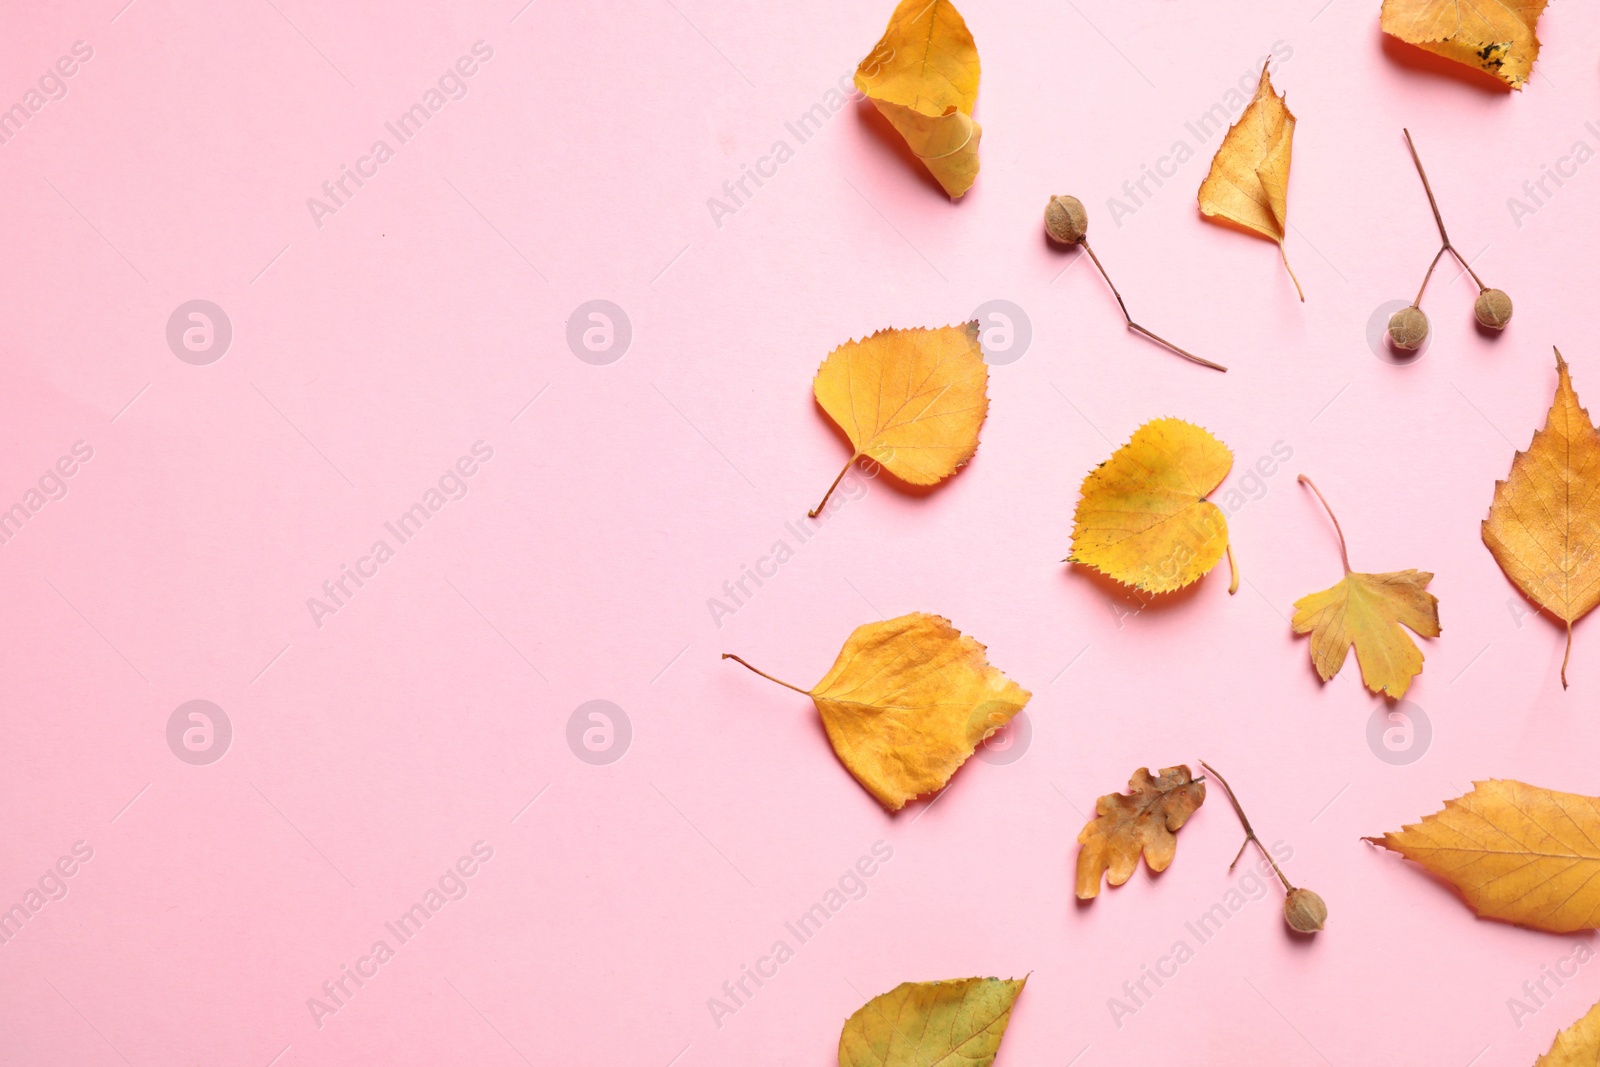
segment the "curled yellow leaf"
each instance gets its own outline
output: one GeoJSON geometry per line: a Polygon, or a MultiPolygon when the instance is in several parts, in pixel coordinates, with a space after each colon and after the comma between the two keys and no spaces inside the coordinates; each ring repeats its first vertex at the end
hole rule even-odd
{"type": "MultiPolygon", "coordinates": [[[[1177,418],[1161,418],[1139,427],[1130,440],[1084,479],[1076,512],[1069,562],[1089,566],[1125,584],[1152,593],[1170,592],[1197,581],[1229,551],[1227,523],[1222,510],[1206,498],[1231,470],[1232,452],[1205,429],[1177,418]]],[[[1229,591],[1238,588],[1236,574],[1229,591]]]]}
{"type": "MultiPolygon", "coordinates": [[[[937,484],[969,460],[978,446],[978,432],[987,414],[987,369],[978,339],[979,324],[975,321],[956,326],[881,330],[861,340],[847,342],[832,351],[819,368],[812,387],[818,403],[849,438],[854,452],[828,491],[829,496],[855,460],[866,458],[876,461],[902,481],[920,486],[937,484]]],[[[827,500],[827,495],[810,514],[815,517],[827,500]]]]}
{"type": "Polygon", "coordinates": [[[839,1039],[839,1067],[991,1067],[1008,1025],[1010,1012],[1027,979],[974,978],[914,983],[909,981],[867,1002],[848,1018],[839,1039]]]}
{"type": "Polygon", "coordinates": [[[831,670],[810,690],[802,689],[758,670],[736,655],[724,654],[762,676],[812,698],[833,749],[848,771],[888,810],[900,810],[908,800],[941,789],[984,739],[1006,725],[1026,704],[1032,695],[987,662],[985,646],[955,629],[946,618],[914,612],[898,618],[861,625],[849,636],[831,670]]]}
{"type": "Polygon", "coordinates": [[[976,45],[961,15],[950,0],[902,0],[893,12],[883,36],[857,67],[853,82],[894,127],[951,198],[959,198],[972,186],[978,172],[978,149],[982,128],[970,117],[978,91],[980,67],[976,45]]]}
{"type": "Polygon", "coordinates": [[[1383,0],[1380,18],[1381,29],[1394,38],[1487,73],[1514,89],[1522,89],[1540,50],[1535,28],[1548,0],[1492,0],[1482,3],[1469,3],[1464,0],[1383,0]]]}
{"type": "Polygon", "coordinates": [[[1399,853],[1453,886],[1477,915],[1559,934],[1600,927],[1600,798],[1548,790],[1507,779],[1475,782],[1473,792],[1445,802],[1444,809],[1400,830],[1366,840],[1399,853]]]}
{"type": "Polygon", "coordinates": [[[1302,301],[1305,297],[1285,255],[1284,242],[1287,232],[1287,188],[1289,180],[1295,118],[1269,80],[1268,65],[1264,63],[1256,95],[1223,139],[1197,195],[1204,215],[1220,219],[1278,242],[1280,255],[1302,301]]]}
{"type": "Polygon", "coordinates": [[[1544,428],[1535,433],[1527,450],[1516,453],[1507,479],[1497,482],[1488,517],[1482,524],[1482,538],[1505,573],[1525,596],[1566,624],[1566,652],[1560,669],[1563,688],[1572,644],[1572,624],[1600,603],[1600,495],[1595,488],[1600,465],[1600,437],[1573,388],[1567,364],[1556,350],[1558,383],[1544,428]]]}

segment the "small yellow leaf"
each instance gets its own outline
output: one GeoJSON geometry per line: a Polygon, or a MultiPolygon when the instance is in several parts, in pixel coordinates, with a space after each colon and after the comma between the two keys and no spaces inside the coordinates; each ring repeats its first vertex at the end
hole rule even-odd
{"type": "Polygon", "coordinates": [[[1026,704],[1032,695],[987,662],[985,646],[958,631],[943,617],[914,612],[891,620],[861,625],[850,635],[832,668],[811,690],[804,690],[755,669],[735,655],[723,654],[770,679],[813,698],[832,747],[846,768],[887,810],[898,811],[908,800],[941,789],[984,739],[1006,725],[1026,704]]]}
{"type": "Polygon", "coordinates": [[[1124,885],[1137,867],[1141,852],[1152,873],[1164,871],[1175,856],[1176,840],[1174,834],[1202,804],[1206,794],[1205,783],[1194,781],[1187,765],[1164,769],[1153,778],[1147,768],[1139,768],[1130,781],[1128,794],[1111,793],[1098,798],[1095,818],[1088,822],[1078,836],[1080,847],[1076,870],[1076,894],[1079,899],[1090,899],[1098,895],[1103,874],[1112,886],[1124,885]]]}
{"type": "Polygon", "coordinates": [[[978,155],[981,128],[971,117],[979,85],[980,66],[976,45],[961,15],[949,0],[904,0],[897,6],[880,41],[858,66],[853,82],[895,128],[951,198],[959,198],[972,186],[979,168],[978,155]]]}
{"type": "Polygon", "coordinates": [[[1574,391],[1567,365],[1557,350],[1558,385],[1543,429],[1534,434],[1528,450],[1516,453],[1508,478],[1497,482],[1488,517],[1482,524],[1482,538],[1508,577],[1526,597],[1567,624],[1567,646],[1560,673],[1564,688],[1572,641],[1572,624],[1600,603],[1600,498],[1594,487],[1600,467],[1600,437],[1574,391]]]}
{"type": "Polygon", "coordinates": [[[974,978],[903,984],[869,1001],[848,1018],[842,1031],[839,1046],[839,1067],[985,1067],[992,1065],[1007,1027],[1011,1010],[1028,979],[974,978]]]}
{"type": "Polygon", "coordinates": [[[1338,673],[1352,644],[1356,650],[1363,679],[1368,688],[1396,699],[1404,695],[1413,677],[1421,671],[1424,658],[1414,641],[1400,628],[1402,624],[1423,637],[1438,637],[1440,630],[1437,615],[1437,598],[1424,591],[1433,577],[1431,573],[1408,570],[1377,574],[1350,572],[1331,588],[1296,600],[1292,627],[1297,634],[1311,633],[1311,657],[1320,677],[1326,682],[1338,673]]]}
{"type": "Polygon", "coordinates": [[[1534,1067],[1593,1067],[1600,1059],[1600,1003],[1597,1003],[1582,1017],[1557,1035],[1548,1051],[1535,1062],[1534,1067]]]}
{"type": "Polygon", "coordinates": [[[1422,670],[1424,656],[1401,628],[1402,624],[1421,636],[1436,637],[1440,634],[1436,597],[1424,591],[1434,575],[1414,570],[1373,574],[1351,571],[1341,526],[1320,491],[1304,474],[1298,480],[1310,487],[1324,506],[1337,531],[1345,575],[1334,587],[1296,600],[1292,628],[1298,634],[1311,633],[1311,659],[1324,683],[1339,673],[1352,643],[1356,650],[1364,682],[1372,690],[1397,699],[1405,694],[1413,677],[1422,670]]]}
{"type": "Polygon", "coordinates": [[[1548,0],[1493,0],[1487,3],[1468,3],[1463,0],[1384,0],[1379,18],[1382,30],[1395,38],[1492,75],[1514,89],[1522,89],[1538,56],[1539,44],[1535,28],[1548,0]]]}
{"type": "Polygon", "coordinates": [[[1283,246],[1287,231],[1287,197],[1295,119],[1281,96],[1275,93],[1264,64],[1255,97],[1227,133],[1200,188],[1198,198],[1204,215],[1221,219],[1276,241],[1285,266],[1303,302],[1304,295],[1288,263],[1283,246]]]}
{"type": "Polygon", "coordinates": [[[1454,886],[1477,915],[1559,934],[1600,927],[1600,799],[1543,789],[1512,780],[1476,781],[1474,791],[1446,802],[1443,810],[1382,838],[1366,840],[1397,852],[1454,886]]]}
{"type": "Polygon", "coordinates": [[[951,475],[974,454],[987,409],[987,369],[978,339],[977,321],[956,326],[881,330],[861,340],[847,342],[830,353],[817,372],[813,387],[817,402],[850,439],[854,452],[840,476],[859,458],[876,460],[900,480],[919,486],[933,485],[951,475]]]}
{"type": "Polygon", "coordinates": [[[1084,479],[1076,511],[1070,562],[1089,566],[1125,584],[1153,593],[1172,591],[1192,583],[1211,570],[1228,549],[1228,532],[1224,512],[1207,498],[1231,469],[1232,452],[1205,429],[1176,418],[1161,418],[1139,427],[1130,440],[1084,479]]]}

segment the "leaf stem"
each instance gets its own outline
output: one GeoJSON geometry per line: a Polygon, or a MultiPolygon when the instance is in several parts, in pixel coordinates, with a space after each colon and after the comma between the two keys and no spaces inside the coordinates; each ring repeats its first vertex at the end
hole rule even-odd
{"type": "Polygon", "coordinates": [[[861,458],[861,452],[856,452],[849,459],[829,487],[822,500],[816,507],[808,512],[808,517],[814,518],[820,513],[832,494],[856,460],[861,458]]]}
{"type": "Polygon", "coordinates": [[[1225,548],[1226,554],[1230,567],[1230,584],[1228,591],[1230,595],[1236,594],[1239,586],[1241,575],[1237,566],[1230,541],[1225,548]]]}
{"type": "Polygon", "coordinates": [[[1569,618],[1566,622],[1567,631],[1566,640],[1566,648],[1560,673],[1563,689],[1568,688],[1568,683],[1566,677],[1566,671],[1570,655],[1572,644],[1572,623],[1569,618]]]}
{"type": "Polygon", "coordinates": [[[1312,480],[1303,474],[1298,475],[1298,481],[1308,486],[1318,498],[1334,525],[1339,541],[1342,563],[1346,574],[1351,573],[1346,544],[1342,529],[1335,515],[1320,491],[1312,480]]]}
{"type": "Polygon", "coordinates": [[[1289,263],[1287,259],[1285,246],[1281,240],[1279,240],[1281,258],[1288,273],[1296,287],[1299,298],[1301,302],[1305,302],[1304,294],[1298,279],[1289,263]]]}
{"type": "Polygon", "coordinates": [[[1079,241],[1110,288],[1119,305],[1127,326],[1134,331],[1148,338],[1191,361],[1225,373],[1227,367],[1195,355],[1152,332],[1133,320],[1122,297],[1085,237],[1079,241]]]}
{"type": "Polygon", "coordinates": [[[721,658],[725,660],[731,659],[755,673],[768,680],[807,696],[812,696],[810,692],[783,681],[753,666],[736,654],[723,653],[721,658]]]}
{"type": "Polygon", "coordinates": [[[1289,881],[1255,833],[1236,796],[1225,778],[1202,759],[1199,764],[1222,785],[1228,798],[1246,833],[1246,837],[1228,870],[1233,871],[1247,844],[1254,842],[1288,891],[1292,892],[1295,888],[1289,881]]]}

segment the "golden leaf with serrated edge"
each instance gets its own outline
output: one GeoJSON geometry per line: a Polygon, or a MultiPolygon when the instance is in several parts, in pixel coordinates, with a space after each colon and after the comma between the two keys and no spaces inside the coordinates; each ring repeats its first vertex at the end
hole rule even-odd
{"type": "Polygon", "coordinates": [[[1338,535],[1345,576],[1331,588],[1296,600],[1292,627],[1296,634],[1311,634],[1311,658],[1324,683],[1340,672],[1351,645],[1355,647],[1364,682],[1370,690],[1398,699],[1407,691],[1413,677],[1421,671],[1424,657],[1414,641],[1401,629],[1402,624],[1425,638],[1440,635],[1436,597],[1424,591],[1434,575],[1414,570],[1373,574],[1351,571],[1342,529],[1315,485],[1302,474],[1298,480],[1309,486],[1326,508],[1338,535]]]}
{"type": "Polygon", "coordinates": [[[809,691],[760,672],[735,654],[722,654],[770,680],[813,698],[832,746],[846,768],[887,810],[898,811],[908,800],[941,789],[983,740],[1006,725],[1026,704],[1032,695],[987,662],[985,646],[955,629],[946,618],[916,612],[889,620],[861,625],[849,636],[831,670],[809,691]]]}
{"type": "Polygon", "coordinates": [[[1080,847],[1076,869],[1076,894],[1079,899],[1091,899],[1099,894],[1102,875],[1114,887],[1125,883],[1137,867],[1141,852],[1152,873],[1164,871],[1175,856],[1176,840],[1174,834],[1201,805],[1206,797],[1205,783],[1193,780],[1187,765],[1164,769],[1154,778],[1147,768],[1140,768],[1130,780],[1128,794],[1110,793],[1097,799],[1096,816],[1087,823],[1078,836],[1080,847]]]}
{"type": "MultiPolygon", "coordinates": [[[[1232,468],[1232,452],[1207,430],[1176,418],[1161,418],[1145,424],[1105,462],[1090,472],[1082,484],[1068,562],[1089,566],[1125,584],[1152,593],[1170,592],[1197,581],[1230,551],[1225,513],[1207,498],[1232,468]]],[[[1229,592],[1237,591],[1238,578],[1235,572],[1229,592]]]]}
{"type": "MultiPolygon", "coordinates": [[[[1600,1062],[1600,1004],[1596,1004],[1583,1016],[1556,1036],[1549,1050],[1535,1062],[1534,1067],[1591,1067],[1600,1062]]],[[[1579,957],[1580,961],[1587,959],[1584,955],[1579,957]]]]}
{"type": "Polygon", "coordinates": [[[1274,92],[1264,63],[1256,95],[1222,141],[1198,193],[1199,206],[1206,216],[1218,218],[1276,241],[1280,248],[1280,255],[1302,301],[1305,296],[1287,260],[1284,243],[1287,233],[1287,196],[1295,118],[1287,108],[1283,97],[1274,92]]]}
{"type": "Polygon", "coordinates": [[[839,1067],[985,1067],[992,1065],[1009,1022],[1011,1010],[1028,979],[973,978],[903,984],[869,1001],[846,1020],[839,1042],[839,1067]]]}
{"type": "Polygon", "coordinates": [[[1529,449],[1515,454],[1508,478],[1497,482],[1488,517],[1482,524],[1482,538],[1506,574],[1525,596],[1566,624],[1567,642],[1560,675],[1564,689],[1572,642],[1572,624],[1600,603],[1600,475],[1600,437],[1573,389],[1568,366],[1557,349],[1558,385],[1543,429],[1534,433],[1529,449]]]}
{"type": "Polygon", "coordinates": [[[1468,3],[1463,0],[1383,0],[1380,18],[1382,31],[1400,40],[1489,74],[1514,89],[1522,89],[1537,58],[1540,44],[1534,31],[1548,0],[1491,0],[1485,3],[1468,3]]]}
{"type": "Polygon", "coordinates": [[[1551,791],[1508,779],[1475,782],[1473,792],[1445,802],[1444,809],[1398,831],[1365,840],[1397,852],[1454,886],[1479,917],[1495,919],[1550,932],[1563,933],[1600,927],[1600,798],[1551,791]]]}
{"type": "Polygon", "coordinates": [[[853,83],[889,121],[951,198],[959,198],[971,187],[979,170],[978,149],[982,129],[971,117],[979,86],[980,66],[975,43],[961,15],[949,0],[904,0],[896,8],[880,41],[858,66],[853,83]]]}
{"type": "Polygon", "coordinates": [[[974,321],[957,326],[880,330],[859,341],[850,341],[833,350],[820,366],[813,383],[815,398],[827,414],[848,436],[854,452],[811,516],[817,515],[852,464],[862,457],[878,462],[894,476],[912,485],[931,486],[950,476],[973,456],[987,409],[987,368],[978,339],[979,324],[974,321]]]}

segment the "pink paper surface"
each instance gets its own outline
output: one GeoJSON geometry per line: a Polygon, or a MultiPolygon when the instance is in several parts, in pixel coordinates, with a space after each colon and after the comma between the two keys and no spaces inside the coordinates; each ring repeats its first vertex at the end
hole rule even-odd
{"type": "Polygon", "coordinates": [[[982,56],[982,174],[959,204],[942,196],[867,104],[837,95],[882,30],[890,4],[736,5],[697,0],[330,5],[115,1],[17,6],[0,38],[0,105],[23,105],[0,149],[6,216],[0,506],[23,508],[0,548],[6,752],[0,786],[0,908],[21,907],[0,950],[0,1063],[29,1065],[830,1064],[846,1016],[903,980],[1028,974],[999,1063],[1527,1064],[1600,996],[1589,936],[1553,936],[1477,920],[1445,886],[1360,838],[1403,826],[1489,776],[1597,793],[1600,624],[1578,625],[1568,692],[1557,681],[1564,633],[1517,594],[1479,539],[1494,484],[1545,417],[1561,344],[1585,400],[1600,400],[1594,304],[1600,135],[1592,8],[1553,5],[1535,78],[1515,95],[1380,36],[1375,2],[963,4],[982,56]],[[803,687],[820,678],[855,625],[912,610],[947,615],[1033,696],[1020,735],[968,763],[939,798],[888,816],[836,762],[809,701],[718,659],[727,650],[803,687]],[[833,346],[882,327],[958,323],[992,300],[1015,305],[1010,324],[985,315],[992,404],[974,462],[930,493],[854,477],[820,529],[794,532],[849,453],[810,397],[810,377],[833,346]],[[1155,606],[1064,564],[1080,480],[1146,420],[1170,414],[1207,426],[1235,452],[1223,501],[1244,583],[1230,599],[1223,570],[1155,606]],[[1242,834],[1218,791],[1183,830],[1172,869],[1076,904],[1071,873],[1084,814],[1132,773],[1205,758],[1230,777],[1264,839],[1293,849],[1285,870],[1328,900],[1328,929],[1309,944],[1285,935],[1278,889],[1226,868],[1242,834]],[[1336,539],[1299,473],[1312,475],[1339,514],[1358,570],[1432,570],[1444,628],[1409,696],[1410,747],[1348,665],[1324,686],[1287,622],[1293,600],[1340,577],[1336,539]],[[1274,51],[1276,84],[1297,116],[1287,249],[1308,297],[1299,303],[1272,243],[1202,221],[1193,198],[1221,136],[1198,121],[1227,112],[1274,51]],[[1458,246],[1517,306],[1502,337],[1473,326],[1471,284],[1446,262],[1428,292],[1432,347],[1408,366],[1368,342],[1386,302],[1410,300],[1438,240],[1400,130],[1412,129],[1458,246]],[[1044,242],[1040,213],[1052,192],[1084,199],[1095,246],[1140,321],[1232,371],[1194,367],[1129,333],[1089,263],[1044,242]],[[820,902],[829,916],[804,942],[787,927],[820,902]],[[1225,915],[1202,939],[1191,925],[1219,903],[1225,915]]]}

